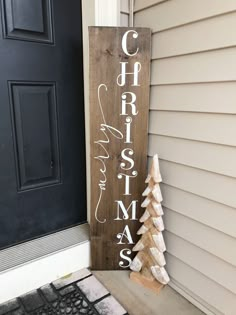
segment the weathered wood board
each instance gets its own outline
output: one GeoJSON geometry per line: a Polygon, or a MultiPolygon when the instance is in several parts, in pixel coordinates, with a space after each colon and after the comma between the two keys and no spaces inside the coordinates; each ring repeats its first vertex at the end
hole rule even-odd
{"type": "Polygon", "coordinates": [[[133,254],[131,250],[138,238],[136,233],[140,226],[139,219],[144,211],[141,209],[142,193],[145,187],[147,156],[150,69],[151,41],[151,29],[143,28],[89,27],[90,74],[90,107],[91,171],[91,243],[92,269],[99,270],[112,270],[129,268],[133,254]]]}

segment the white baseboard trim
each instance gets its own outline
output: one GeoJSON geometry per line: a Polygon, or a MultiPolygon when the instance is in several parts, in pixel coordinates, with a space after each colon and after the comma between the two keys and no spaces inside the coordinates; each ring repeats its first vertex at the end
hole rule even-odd
{"type": "Polygon", "coordinates": [[[28,263],[0,274],[0,303],[2,303],[38,288],[44,285],[82,268],[86,268],[90,266],[90,242],[87,241],[47,256],[28,263]]]}

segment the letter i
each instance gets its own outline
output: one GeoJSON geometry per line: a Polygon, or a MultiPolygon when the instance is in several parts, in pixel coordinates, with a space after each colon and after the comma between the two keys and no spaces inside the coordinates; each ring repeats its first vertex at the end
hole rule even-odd
{"type": "Polygon", "coordinates": [[[131,132],[131,128],[132,118],[130,117],[126,117],[126,124],[125,122],[126,128],[126,138],[125,143],[132,143],[131,139],[130,141],[131,132]]]}

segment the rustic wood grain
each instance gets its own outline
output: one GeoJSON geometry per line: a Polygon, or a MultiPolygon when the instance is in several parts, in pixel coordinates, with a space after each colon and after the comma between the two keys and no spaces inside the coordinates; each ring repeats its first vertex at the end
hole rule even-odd
{"type": "MultiPolygon", "coordinates": [[[[136,233],[140,226],[138,220],[133,221],[129,220],[114,221],[117,215],[117,206],[114,200],[122,200],[124,204],[127,208],[132,200],[138,200],[137,207],[137,218],[139,219],[144,211],[141,209],[142,195],[145,185],[147,158],[148,120],[149,101],[151,38],[151,34],[150,29],[144,28],[132,28],[139,33],[138,39],[129,41],[129,51],[136,51],[138,45],[139,50],[136,56],[129,57],[123,53],[121,44],[122,36],[130,28],[94,27],[89,27],[89,34],[90,68],[90,114],[91,174],[91,243],[92,269],[103,270],[114,270],[119,269],[120,252],[123,248],[127,248],[131,249],[138,240],[136,233]],[[103,83],[107,85],[108,90],[101,89],[101,98],[104,114],[107,124],[118,129],[124,134],[125,132],[125,120],[126,116],[121,116],[121,94],[128,91],[135,93],[137,98],[136,105],[139,112],[137,116],[132,116],[131,135],[132,143],[128,144],[121,140],[110,137],[110,144],[104,144],[110,156],[106,161],[106,175],[107,179],[106,186],[106,190],[104,190],[99,208],[98,215],[101,220],[106,219],[106,223],[99,223],[95,218],[95,210],[99,196],[100,190],[98,184],[102,178],[100,170],[102,166],[100,162],[93,157],[103,153],[102,148],[94,142],[104,138],[104,134],[100,130],[100,126],[103,122],[101,113],[98,102],[97,91],[98,86],[103,83]],[[124,179],[117,179],[118,173],[123,172],[120,167],[122,160],[121,153],[124,148],[133,148],[135,165],[131,171],[127,171],[127,175],[133,170],[137,170],[138,176],[130,180],[130,196],[124,196],[125,188],[124,179]],[[128,75],[126,84],[123,88],[116,84],[117,77],[120,73],[120,61],[128,62],[127,70],[132,73],[134,62],[139,61],[143,67],[139,73],[139,80],[140,86],[131,86],[133,77],[128,75]],[[130,229],[134,244],[118,244],[117,234],[122,232],[127,224],[130,229]]],[[[131,112],[128,106],[128,112],[131,112]]]]}

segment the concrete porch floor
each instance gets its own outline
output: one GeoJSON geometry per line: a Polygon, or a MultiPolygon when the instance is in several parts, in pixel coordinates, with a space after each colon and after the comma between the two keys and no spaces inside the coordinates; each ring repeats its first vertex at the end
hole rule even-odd
{"type": "Polygon", "coordinates": [[[159,295],[157,295],[137,284],[132,282],[129,278],[129,271],[93,271],[93,273],[97,278],[124,307],[130,315],[201,315],[205,314],[193,305],[171,288],[167,286],[163,289],[159,295]]]}

